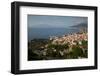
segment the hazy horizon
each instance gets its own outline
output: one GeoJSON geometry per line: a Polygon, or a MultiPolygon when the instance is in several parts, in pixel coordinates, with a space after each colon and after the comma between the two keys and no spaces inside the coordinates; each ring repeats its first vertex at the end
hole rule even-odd
{"type": "Polygon", "coordinates": [[[35,38],[49,38],[51,36],[60,36],[65,34],[69,34],[73,33],[78,32],[80,31],[79,26],[86,27],[88,22],[88,18],[86,17],[77,17],[73,16],[75,17],[71,16],[57,16],[43,15],[28,15],[28,40],[31,40],[35,38]],[[72,26],[76,26],[76,28],[74,27],[70,27],[72,26]]]}
{"type": "Polygon", "coordinates": [[[28,15],[28,28],[69,28],[67,27],[72,26],[82,23],[87,23],[87,17],[83,17],[71,16],[60,16],[46,15],[28,15]]]}

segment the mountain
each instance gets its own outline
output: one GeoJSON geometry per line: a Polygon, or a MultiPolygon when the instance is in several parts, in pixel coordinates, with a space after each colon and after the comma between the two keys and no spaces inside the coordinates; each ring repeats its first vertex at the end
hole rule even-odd
{"type": "Polygon", "coordinates": [[[88,24],[86,23],[79,23],[79,24],[71,26],[71,27],[76,28],[88,28],[88,24]]]}

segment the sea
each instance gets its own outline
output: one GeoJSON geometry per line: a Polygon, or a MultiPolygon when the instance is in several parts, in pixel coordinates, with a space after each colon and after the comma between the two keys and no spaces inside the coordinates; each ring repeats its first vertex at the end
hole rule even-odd
{"type": "Polygon", "coordinates": [[[33,39],[49,39],[50,36],[56,36],[61,37],[59,36],[70,34],[79,32],[81,30],[78,28],[28,28],[28,41],[31,41],[33,39]]]}

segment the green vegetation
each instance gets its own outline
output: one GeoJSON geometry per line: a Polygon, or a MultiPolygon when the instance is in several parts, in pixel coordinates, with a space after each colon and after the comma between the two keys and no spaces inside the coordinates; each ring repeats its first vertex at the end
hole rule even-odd
{"type": "Polygon", "coordinates": [[[77,44],[75,45],[70,45],[69,43],[63,44],[55,44],[57,45],[53,44],[52,45],[52,40],[40,39],[36,39],[32,40],[32,41],[28,43],[28,60],[44,60],[59,59],[74,59],[83,58],[87,58],[88,56],[88,49],[87,44],[88,46],[88,41],[83,40],[79,42],[78,41],[74,42],[77,44]]]}

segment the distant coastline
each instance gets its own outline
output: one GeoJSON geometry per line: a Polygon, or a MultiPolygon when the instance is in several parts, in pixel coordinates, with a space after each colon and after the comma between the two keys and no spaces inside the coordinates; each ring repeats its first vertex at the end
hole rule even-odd
{"type": "Polygon", "coordinates": [[[27,31],[29,31],[28,34],[28,41],[30,41],[30,40],[38,38],[39,39],[49,39],[50,36],[61,36],[66,34],[70,34],[80,32],[80,30],[76,28],[31,28],[27,31]]]}

